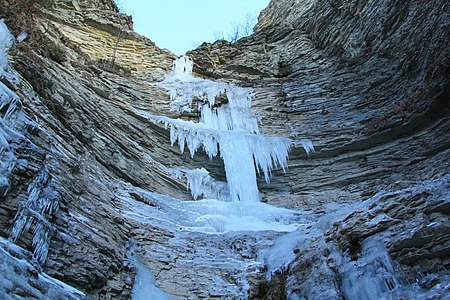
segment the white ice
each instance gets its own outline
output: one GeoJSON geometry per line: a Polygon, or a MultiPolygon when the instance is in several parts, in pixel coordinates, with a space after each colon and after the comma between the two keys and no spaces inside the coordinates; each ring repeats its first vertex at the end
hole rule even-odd
{"type": "Polygon", "coordinates": [[[133,286],[131,300],[149,300],[153,299],[158,300],[174,300],[179,299],[169,295],[154,285],[156,284],[155,278],[151,272],[146,268],[146,266],[137,259],[135,259],[134,264],[137,270],[137,273],[135,278],[135,282],[133,286]]]}
{"type": "Polygon", "coordinates": [[[45,167],[33,180],[28,187],[28,198],[20,207],[15,217],[15,221],[11,233],[11,241],[16,242],[22,234],[27,233],[34,224],[33,233],[32,245],[34,249],[34,255],[42,265],[45,261],[47,256],[51,238],[50,233],[52,226],[45,216],[52,215],[59,209],[59,193],[51,176],[45,167]]]}
{"type": "Polygon", "coordinates": [[[393,262],[390,257],[384,244],[376,241],[373,238],[363,241],[361,257],[356,262],[348,261],[343,267],[341,271],[343,274],[343,291],[347,299],[362,299],[375,300],[380,299],[381,295],[386,294],[397,287],[399,283],[395,275],[395,267],[393,262]]]}
{"type": "Polygon", "coordinates": [[[55,299],[80,300],[85,300],[89,299],[84,293],[44,273],[32,256],[27,251],[5,239],[0,236],[0,271],[2,275],[0,277],[0,291],[1,299],[9,300],[18,299],[24,299],[23,296],[18,296],[17,291],[23,291],[29,296],[25,299],[36,299],[51,300],[55,299]]]}
{"type": "MultiPolygon", "coordinates": [[[[191,74],[193,63],[191,58],[185,56],[177,59],[174,63],[173,69],[162,83],[158,84],[169,92],[171,102],[171,109],[182,112],[192,110],[193,100],[197,101],[197,108],[200,114],[198,123],[159,116],[146,115],[154,122],[159,122],[170,128],[171,144],[178,143],[182,153],[187,145],[192,158],[198,149],[202,148],[210,158],[220,155],[224,162],[227,181],[229,188],[230,200],[235,202],[239,201],[258,202],[260,198],[257,183],[257,173],[263,172],[266,182],[269,182],[273,169],[279,167],[285,172],[287,168],[287,160],[292,141],[286,138],[278,137],[268,137],[261,134],[258,127],[260,119],[251,109],[252,90],[228,84],[195,77],[191,74]],[[216,98],[221,95],[227,98],[225,102],[219,104],[216,98]]],[[[298,143],[303,146],[307,153],[314,150],[311,141],[301,139],[298,143]]],[[[203,193],[198,190],[199,184],[191,180],[190,186],[195,188],[193,195],[195,200],[203,193]]]]}
{"type": "Polygon", "coordinates": [[[303,215],[288,209],[274,207],[260,202],[253,203],[245,202],[226,202],[214,199],[207,199],[196,201],[182,201],[167,196],[149,192],[135,187],[123,191],[119,198],[126,209],[120,212],[125,216],[131,218],[143,223],[156,223],[169,230],[191,231],[212,234],[222,234],[227,232],[248,231],[264,231],[291,232],[297,229],[298,226],[307,222],[303,215]],[[133,199],[129,194],[131,191],[140,195],[141,199],[146,199],[151,205],[133,199]]]}
{"type": "Polygon", "coordinates": [[[197,200],[201,195],[204,198],[209,199],[213,198],[222,201],[226,201],[229,197],[228,185],[224,182],[219,181],[211,177],[206,169],[201,168],[199,169],[185,169],[179,170],[185,174],[187,181],[189,190],[190,190],[194,200],[197,200]]]}
{"type": "Polygon", "coordinates": [[[289,264],[296,258],[295,249],[302,249],[304,246],[309,244],[312,238],[316,238],[323,234],[321,230],[313,229],[306,230],[306,226],[310,227],[309,222],[304,225],[300,225],[295,231],[282,236],[276,240],[273,247],[268,249],[262,253],[261,258],[267,266],[266,280],[270,280],[273,274],[277,271],[288,269],[289,264]]]}
{"type": "Polygon", "coordinates": [[[11,82],[17,83],[18,79],[17,75],[13,72],[12,68],[9,63],[7,54],[15,42],[15,38],[10,32],[5,23],[3,19],[0,19],[0,76],[4,76],[6,78],[11,82]]]}
{"type": "MultiPolygon", "coordinates": [[[[22,108],[22,104],[18,96],[6,85],[0,81],[0,171],[0,196],[5,196],[8,192],[10,188],[9,178],[18,161],[15,155],[15,150],[19,145],[24,136],[20,133],[26,121],[22,108]]],[[[3,20],[0,20],[0,77],[14,84],[20,83],[18,77],[10,65],[8,59],[8,52],[14,44],[15,40],[13,35],[9,31],[3,20]]]]}
{"type": "Polygon", "coordinates": [[[157,84],[168,91],[171,101],[170,107],[172,111],[193,111],[192,103],[194,99],[207,103],[213,108],[215,104],[216,98],[221,95],[226,95],[232,107],[243,107],[251,105],[249,100],[253,98],[251,90],[234,86],[228,84],[195,77],[192,74],[193,63],[191,57],[183,56],[175,60],[172,71],[168,75],[165,80],[157,84]]]}
{"type": "Polygon", "coordinates": [[[171,135],[171,145],[178,143],[181,152],[184,152],[186,145],[189,150],[192,158],[200,147],[207,153],[210,158],[218,155],[220,148],[220,155],[224,162],[228,185],[229,185],[230,196],[232,201],[246,201],[255,202],[259,201],[259,193],[256,180],[256,173],[261,171],[264,175],[268,183],[273,169],[279,167],[284,171],[287,169],[287,160],[291,144],[291,140],[280,137],[269,137],[240,130],[218,130],[207,126],[203,123],[195,123],[178,119],[175,120],[165,117],[152,116],[147,114],[145,115],[155,122],[159,122],[163,123],[170,128],[171,135]]]}

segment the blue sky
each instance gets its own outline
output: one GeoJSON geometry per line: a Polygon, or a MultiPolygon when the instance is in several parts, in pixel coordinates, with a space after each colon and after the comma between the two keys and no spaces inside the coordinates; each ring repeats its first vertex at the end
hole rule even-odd
{"type": "Polygon", "coordinates": [[[168,49],[178,55],[184,54],[187,51],[197,47],[203,42],[214,42],[218,36],[222,36],[226,37],[233,32],[233,25],[244,24],[248,15],[254,15],[256,19],[262,9],[266,7],[270,0],[115,0],[121,11],[133,16],[135,31],[147,37],[157,44],[159,47],[168,49]]]}

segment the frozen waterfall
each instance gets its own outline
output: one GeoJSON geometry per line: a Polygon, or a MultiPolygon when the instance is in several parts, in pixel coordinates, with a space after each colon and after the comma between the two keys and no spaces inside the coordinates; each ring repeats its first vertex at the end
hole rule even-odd
{"type": "MultiPolygon", "coordinates": [[[[256,202],[260,201],[256,173],[263,172],[268,183],[273,169],[279,167],[284,171],[286,170],[288,154],[293,141],[287,138],[266,136],[261,134],[258,125],[260,118],[251,110],[252,90],[228,84],[195,77],[192,74],[193,64],[192,59],[186,56],[181,56],[174,63],[173,70],[160,85],[168,91],[171,101],[171,110],[180,112],[197,110],[200,114],[198,123],[158,116],[152,116],[153,121],[163,123],[170,128],[172,145],[177,142],[182,153],[187,145],[192,157],[201,146],[211,159],[219,154],[224,162],[230,198],[233,201],[256,202]],[[226,101],[221,102],[218,100],[219,96],[226,96],[226,101]]],[[[202,193],[198,184],[190,185],[193,197],[197,198],[202,193]]],[[[313,150],[311,142],[304,139],[301,144],[307,153],[313,150]]]]}

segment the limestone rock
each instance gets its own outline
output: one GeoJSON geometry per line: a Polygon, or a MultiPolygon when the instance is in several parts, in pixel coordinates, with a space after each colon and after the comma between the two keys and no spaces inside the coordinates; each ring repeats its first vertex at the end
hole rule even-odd
{"type": "MultiPolygon", "coordinates": [[[[165,90],[148,83],[161,80],[170,68],[174,55],[133,32],[130,18],[120,13],[111,0],[57,1],[50,7],[39,7],[28,20],[34,26],[27,28],[24,19],[7,20],[11,28],[31,31],[30,38],[11,50],[10,59],[21,80],[14,85],[25,120],[18,129],[22,136],[11,148],[17,162],[0,194],[0,236],[8,238],[17,211],[29,196],[28,187],[43,168],[47,169],[60,195],[59,210],[47,218],[51,242],[47,260],[42,268],[46,274],[80,290],[93,299],[129,299],[136,270],[132,267],[128,246],[131,240],[137,240],[136,254],[156,277],[156,285],[169,293],[183,297],[272,299],[276,297],[343,298],[342,267],[361,259],[365,243],[373,240],[383,246],[408,280],[414,277],[423,289],[444,297],[448,291],[441,287],[448,283],[449,141],[449,6],[445,0],[432,0],[425,4],[414,1],[303,1],[273,0],[261,15],[254,34],[233,44],[223,41],[204,45],[192,51],[197,75],[254,88],[253,107],[262,118],[262,133],[312,140],[317,151],[308,156],[298,146],[292,149],[287,174],[277,171],[270,184],[259,178],[259,185],[264,201],[270,204],[297,209],[306,216],[306,225],[295,233],[304,243],[291,250],[292,260],[275,270],[258,255],[277,244],[280,233],[214,235],[190,234],[168,225],[173,219],[160,203],[135,191],[140,189],[184,200],[190,199],[185,180],[174,172],[181,166],[191,168],[204,167],[216,178],[225,179],[221,159],[209,160],[203,152],[192,158],[169,145],[169,133],[163,126],[150,122],[141,112],[191,119],[196,116],[171,112],[165,90]],[[142,210],[150,209],[161,218],[131,215],[128,201],[142,210]],[[421,271],[430,275],[420,278],[421,271]]],[[[19,238],[17,245],[33,251],[32,229],[19,238]]],[[[22,275],[33,280],[41,273],[38,266],[31,264],[31,273],[22,275]]],[[[1,7],[9,12],[14,5],[4,0],[1,7]]],[[[29,296],[27,284],[16,290],[29,296]]],[[[39,282],[32,288],[43,294],[43,288],[39,282]]],[[[33,261],[27,253],[22,259],[33,261]]]]}

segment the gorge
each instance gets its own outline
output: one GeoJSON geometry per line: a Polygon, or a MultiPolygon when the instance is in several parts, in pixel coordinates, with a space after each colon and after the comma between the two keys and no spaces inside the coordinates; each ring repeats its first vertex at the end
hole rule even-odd
{"type": "Polygon", "coordinates": [[[1,0],[0,25],[0,265],[3,277],[0,281],[0,295],[5,299],[446,299],[450,294],[449,255],[450,251],[449,96],[450,3],[443,0],[418,1],[366,0],[273,0],[261,14],[253,34],[232,43],[223,40],[204,44],[179,58],[132,31],[132,18],[120,13],[112,0],[35,1],[1,0]]]}

